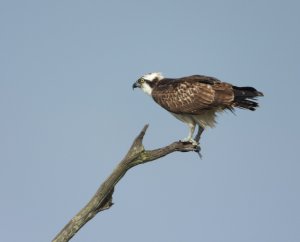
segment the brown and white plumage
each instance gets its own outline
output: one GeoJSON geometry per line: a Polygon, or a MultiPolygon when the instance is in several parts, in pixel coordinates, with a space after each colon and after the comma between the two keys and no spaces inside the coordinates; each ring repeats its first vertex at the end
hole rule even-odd
{"type": "Polygon", "coordinates": [[[182,141],[188,141],[198,143],[202,132],[206,126],[213,127],[215,124],[216,114],[225,110],[229,110],[233,111],[235,107],[237,107],[254,111],[258,107],[258,103],[255,100],[256,97],[264,95],[252,87],[238,87],[211,77],[200,75],[196,75],[173,79],[175,78],[165,78],[159,73],[150,73],[141,77],[134,83],[133,88],[138,87],[148,94],[162,107],[167,110],[177,118],[189,125],[189,136],[182,141]],[[199,128],[195,139],[192,138],[194,131],[197,124],[199,128]]]}

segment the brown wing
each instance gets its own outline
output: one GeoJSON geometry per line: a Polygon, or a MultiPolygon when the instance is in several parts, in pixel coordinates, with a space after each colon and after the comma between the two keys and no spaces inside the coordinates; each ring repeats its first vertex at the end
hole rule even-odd
{"type": "Polygon", "coordinates": [[[230,108],[234,98],[233,88],[230,84],[221,82],[217,79],[211,77],[195,75],[193,76],[176,79],[163,79],[155,86],[152,92],[152,97],[157,103],[170,112],[181,114],[183,113],[188,114],[200,114],[202,110],[207,110],[217,108],[230,108]]]}

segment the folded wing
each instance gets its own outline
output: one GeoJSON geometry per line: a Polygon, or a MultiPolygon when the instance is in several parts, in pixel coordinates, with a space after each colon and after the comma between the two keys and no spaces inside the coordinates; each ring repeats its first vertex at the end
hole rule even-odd
{"type": "Polygon", "coordinates": [[[232,109],[231,105],[232,105],[234,98],[234,93],[232,85],[227,83],[221,82],[215,78],[204,76],[197,75],[176,79],[162,79],[152,91],[152,98],[162,107],[171,112],[179,114],[200,114],[204,110],[208,110],[217,108],[226,109],[232,109]]]}

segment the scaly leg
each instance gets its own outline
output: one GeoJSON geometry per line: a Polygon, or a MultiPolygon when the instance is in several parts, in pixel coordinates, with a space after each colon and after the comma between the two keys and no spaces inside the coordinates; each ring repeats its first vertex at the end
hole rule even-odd
{"type": "Polygon", "coordinates": [[[202,132],[203,134],[204,128],[198,124],[198,131],[194,139],[198,144],[200,139],[202,132]]]}
{"type": "Polygon", "coordinates": [[[185,138],[180,141],[185,142],[190,142],[194,144],[199,144],[193,139],[192,138],[195,128],[195,125],[196,127],[195,123],[188,123],[189,128],[189,132],[188,137],[185,138]]]}

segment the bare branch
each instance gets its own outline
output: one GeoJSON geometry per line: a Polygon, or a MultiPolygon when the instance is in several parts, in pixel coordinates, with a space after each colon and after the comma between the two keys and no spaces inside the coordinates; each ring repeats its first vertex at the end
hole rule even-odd
{"type": "Polygon", "coordinates": [[[115,186],[119,181],[126,173],[129,169],[137,165],[152,161],[167,155],[173,152],[177,151],[184,152],[195,151],[199,153],[200,147],[187,142],[175,142],[167,146],[158,149],[152,150],[145,150],[143,144],[143,139],[147,129],[149,125],[145,125],[141,132],[135,139],[131,147],[126,155],[113,171],[111,175],[106,179],[98,189],[95,194],[83,209],[80,210],[68,223],[57,235],[51,242],[66,242],[70,240],[82,227],[99,212],[108,209],[113,205],[112,201],[112,197],[114,190],[115,186]]]}

